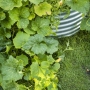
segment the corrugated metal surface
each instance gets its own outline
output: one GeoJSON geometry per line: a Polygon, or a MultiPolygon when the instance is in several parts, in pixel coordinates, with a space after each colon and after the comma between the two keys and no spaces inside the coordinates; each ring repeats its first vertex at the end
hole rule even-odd
{"type": "Polygon", "coordinates": [[[54,27],[53,29],[54,33],[55,31],[58,37],[65,37],[70,36],[74,34],[79,31],[81,21],[82,17],[82,14],[77,11],[70,11],[70,14],[68,18],[64,19],[64,16],[67,14],[63,13],[59,15],[57,16],[59,17],[55,17],[60,19],[60,25],[59,23],[58,28],[57,31],[54,27]]]}

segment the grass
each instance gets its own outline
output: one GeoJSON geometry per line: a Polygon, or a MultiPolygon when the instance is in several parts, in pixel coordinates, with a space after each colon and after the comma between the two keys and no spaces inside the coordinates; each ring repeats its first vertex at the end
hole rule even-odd
{"type": "Polygon", "coordinates": [[[81,31],[76,34],[70,37],[62,38],[59,39],[60,45],[61,45],[63,50],[64,50],[66,46],[66,42],[69,41],[69,48],[71,48],[74,50],[69,50],[65,51],[65,59],[60,62],[61,66],[61,67],[58,74],[59,82],[60,86],[61,84],[61,89],[58,90],[90,90],[90,71],[88,71],[90,68],[90,33],[86,31],[81,31]]]}

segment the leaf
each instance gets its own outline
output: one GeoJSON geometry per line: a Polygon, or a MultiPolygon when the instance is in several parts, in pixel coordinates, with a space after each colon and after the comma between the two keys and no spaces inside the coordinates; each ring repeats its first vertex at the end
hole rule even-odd
{"type": "Polygon", "coordinates": [[[4,27],[10,29],[11,27],[14,23],[14,21],[10,19],[8,15],[5,16],[7,17],[3,20],[1,22],[2,27],[4,27]]]}
{"type": "Polygon", "coordinates": [[[22,85],[18,84],[18,88],[20,89],[17,90],[27,90],[27,87],[26,86],[21,84],[22,85]]]}
{"type": "Polygon", "coordinates": [[[52,31],[50,28],[50,20],[48,19],[41,18],[37,17],[34,22],[33,20],[31,24],[31,29],[34,31],[38,31],[36,32],[45,36],[49,35],[53,32],[52,31]]]}
{"type": "Polygon", "coordinates": [[[24,50],[30,50],[36,54],[40,54],[38,53],[44,54],[47,48],[47,46],[43,43],[39,43],[43,41],[43,36],[38,34],[34,36],[32,36],[30,37],[27,43],[26,41],[26,45],[25,43],[24,46],[21,48],[24,50]]]}
{"type": "Polygon", "coordinates": [[[22,0],[26,2],[28,0],[22,0]]]}
{"type": "Polygon", "coordinates": [[[31,20],[35,18],[35,14],[33,13],[31,13],[29,17],[29,20],[31,20]]]}
{"type": "Polygon", "coordinates": [[[38,56],[37,56],[39,61],[41,62],[42,61],[46,61],[47,59],[47,55],[43,54],[38,54],[38,56]]]}
{"type": "MultiPolygon", "coordinates": [[[[42,90],[42,86],[38,84],[39,85],[35,85],[35,90],[42,90]]],[[[37,83],[39,83],[38,81],[37,83]]]]}
{"type": "Polygon", "coordinates": [[[43,41],[43,35],[37,34],[35,35],[30,37],[27,42],[23,45],[22,49],[24,50],[28,50],[32,48],[32,46],[39,43],[43,41]]]}
{"type": "Polygon", "coordinates": [[[19,90],[17,86],[17,83],[14,81],[8,80],[10,81],[4,81],[2,82],[2,86],[4,90],[19,90]]]}
{"type": "Polygon", "coordinates": [[[6,39],[6,35],[5,35],[8,30],[2,27],[0,29],[0,52],[4,50],[5,52],[6,45],[11,45],[11,41],[8,39],[6,39]],[[7,30],[7,31],[6,32],[6,30],[7,30]]]}
{"type": "Polygon", "coordinates": [[[21,60],[23,61],[23,65],[26,66],[28,63],[28,57],[22,54],[21,55],[16,57],[16,59],[21,60]]]}
{"type": "Polygon", "coordinates": [[[4,56],[0,53],[0,64],[4,64],[5,60],[4,56]]]}
{"type": "Polygon", "coordinates": [[[34,44],[32,47],[31,51],[32,51],[36,54],[41,54],[39,53],[44,54],[47,49],[47,45],[45,44],[41,44],[43,43],[39,44],[34,44]]]}
{"type": "Polygon", "coordinates": [[[86,18],[83,18],[82,23],[81,21],[80,29],[83,30],[90,30],[90,19],[88,17],[84,17],[86,18]]]}
{"type": "Polygon", "coordinates": [[[51,65],[46,61],[42,61],[41,63],[41,67],[43,68],[47,68],[46,69],[51,65]]]}
{"type": "Polygon", "coordinates": [[[38,62],[33,62],[30,68],[31,73],[31,77],[36,79],[33,79],[37,82],[38,79],[40,82],[41,78],[45,78],[45,72],[47,71],[45,67],[44,70],[38,62]]]}
{"type": "Polygon", "coordinates": [[[2,80],[2,75],[0,73],[0,83],[2,83],[3,79],[2,80]]]}
{"type": "Polygon", "coordinates": [[[47,15],[51,15],[51,10],[52,6],[48,3],[46,2],[42,2],[44,3],[40,3],[40,4],[35,6],[34,9],[35,9],[35,13],[39,16],[47,15]]]}
{"type": "Polygon", "coordinates": [[[20,60],[15,59],[14,57],[10,56],[8,60],[7,58],[7,60],[3,66],[2,65],[1,71],[3,76],[3,80],[12,80],[16,81],[20,79],[22,79],[23,74],[22,69],[23,71],[23,62],[20,60]]]}
{"type": "Polygon", "coordinates": [[[86,23],[89,27],[90,25],[90,19],[89,17],[86,23]]]}
{"type": "Polygon", "coordinates": [[[46,52],[52,54],[58,50],[58,41],[53,39],[54,38],[48,38],[42,37],[44,36],[40,34],[36,34],[36,35],[30,37],[28,41],[22,46],[22,50],[30,52],[31,51],[35,53],[36,54],[44,54],[46,52]]]}
{"type": "Polygon", "coordinates": [[[15,7],[19,7],[22,6],[22,0],[0,0],[0,7],[4,9],[5,10],[11,10],[15,7]]]}
{"type": "Polygon", "coordinates": [[[58,90],[58,89],[55,83],[51,82],[49,86],[48,87],[47,86],[48,90],[58,90]]]}
{"type": "Polygon", "coordinates": [[[17,23],[18,28],[26,28],[28,25],[29,24],[29,20],[27,19],[20,19],[17,23]]]}
{"type": "Polygon", "coordinates": [[[11,31],[7,30],[5,32],[5,36],[8,38],[12,37],[11,36],[11,31]]]}
{"type": "Polygon", "coordinates": [[[31,28],[31,25],[29,24],[26,29],[25,27],[24,30],[26,33],[30,35],[35,34],[35,30],[34,32],[31,28]]]}
{"type": "Polygon", "coordinates": [[[59,63],[55,63],[52,67],[53,70],[58,71],[60,67],[60,64],[59,63]]]}
{"type": "Polygon", "coordinates": [[[45,43],[46,43],[48,48],[47,49],[47,53],[48,53],[52,54],[58,50],[58,41],[52,38],[45,38],[45,43]]]}
{"type": "Polygon", "coordinates": [[[8,53],[10,50],[12,46],[9,45],[8,47],[6,44],[6,51],[4,52],[8,53]]]}
{"type": "Polygon", "coordinates": [[[14,8],[13,10],[9,11],[9,15],[12,21],[13,20],[14,22],[17,22],[17,26],[18,26],[18,28],[26,28],[28,25],[29,23],[28,17],[29,17],[29,9],[27,7],[22,7],[18,9],[18,8],[14,8]],[[18,21],[18,22],[17,22],[18,21]]]}
{"type": "Polygon", "coordinates": [[[36,4],[40,4],[38,3],[45,1],[43,0],[29,0],[31,3],[36,4]]]}
{"type": "Polygon", "coordinates": [[[6,17],[4,12],[0,12],[0,20],[6,19],[4,18],[6,17]]]}
{"type": "Polygon", "coordinates": [[[89,10],[89,0],[83,0],[85,1],[77,0],[66,0],[66,4],[70,6],[72,9],[80,12],[86,14],[89,10]]]}
{"type": "Polygon", "coordinates": [[[31,80],[31,75],[30,68],[28,67],[26,68],[25,69],[24,76],[24,80],[28,80],[26,81],[31,80]]]}
{"type": "Polygon", "coordinates": [[[25,7],[21,7],[19,8],[14,8],[13,10],[9,11],[9,15],[11,19],[15,21],[19,21],[19,19],[26,18],[28,18],[30,13],[29,12],[29,8],[25,7]]]}
{"type": "Polygon", "coordinates": [[[29,37],[29,35],[23,32],[19,31],[16,35],[16,36],[13,40],[13,41],[15,48],[21,48],[27,41],[29,37]]]}
{"type": "Polygon", "coordinates": [[[30,71],[31,69],[31,73],[32,77],[38,76],[39,72],[39,67],[38,62],[33,62],[30,68],[31,68],[30,71]]]}
{"type": "Polygon", "coordinates": [[[86,28],[85,29],[87,18],[83,18],[81,24],[80,23],[80,28],[81,30],[85,30],[86,28]]]}
{"type": "MultiPolygon", "coordinates": [[[[4,90],[27,90],[27,87],[26,86],[22,84],[18,84],[14,81],[3,81],[2,86],[4,90]]],[[[1,90],[1,89],[0,88],[0,90],[1,90]]]]}
{"type": "Polygon", "coordinates": [[[15,22],[19,20],[19,9],[18,8],[14,8],[14,9],[9,11],[9,16],[11,19],[12,20],[15,22]]]}
{"type": "Polygon", "coordinates": [[[28,18],[30,14],[29,12],[29,8],[27,7],[21,7],[19,11],[20,17],[23,18],[28,18]]]}
{"type": "Polygon", "coordinates": [[[49,55],[48,57],[47,55],[47,59],[50,64],[53,64],[55,61],[53,57],[51,56],[53,55],[49,55]]]}

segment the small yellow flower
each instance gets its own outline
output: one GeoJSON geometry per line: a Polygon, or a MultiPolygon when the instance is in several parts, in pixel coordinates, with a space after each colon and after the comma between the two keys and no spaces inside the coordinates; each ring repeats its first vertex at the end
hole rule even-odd
{"type": "Polygon", "coordinates": [[[63,4],[63,0],[60,0],[59,5],[62,6],[63,4]]]}
{"type": "Polygon", "coordinates": [[[61,60],[61,58],[57,58],[59,59],[55,60],[55,62],[60,62],[61,60]]]}

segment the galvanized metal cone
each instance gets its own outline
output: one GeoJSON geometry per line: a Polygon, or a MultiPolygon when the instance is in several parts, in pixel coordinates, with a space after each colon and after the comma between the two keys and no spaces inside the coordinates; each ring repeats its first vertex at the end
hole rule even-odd
{"type": "Polygon", "coordinates": [[[58,25],[58,29],[57,29],[54,27],[52,27],[54,33],[55,31],[56,35],[56,36],[60,38],[61,37],[65,37],[70,36],[76,33],[80,30],[80,26],[82,18],[82,13],[80,13],[77,11],[72,10],[71,9],[70,14],[67,18],[64,19],[64,18],[66,14],[67,13],[62,13],[55,18],[61,19],[60,20],[60,24],[58,25]]]}

